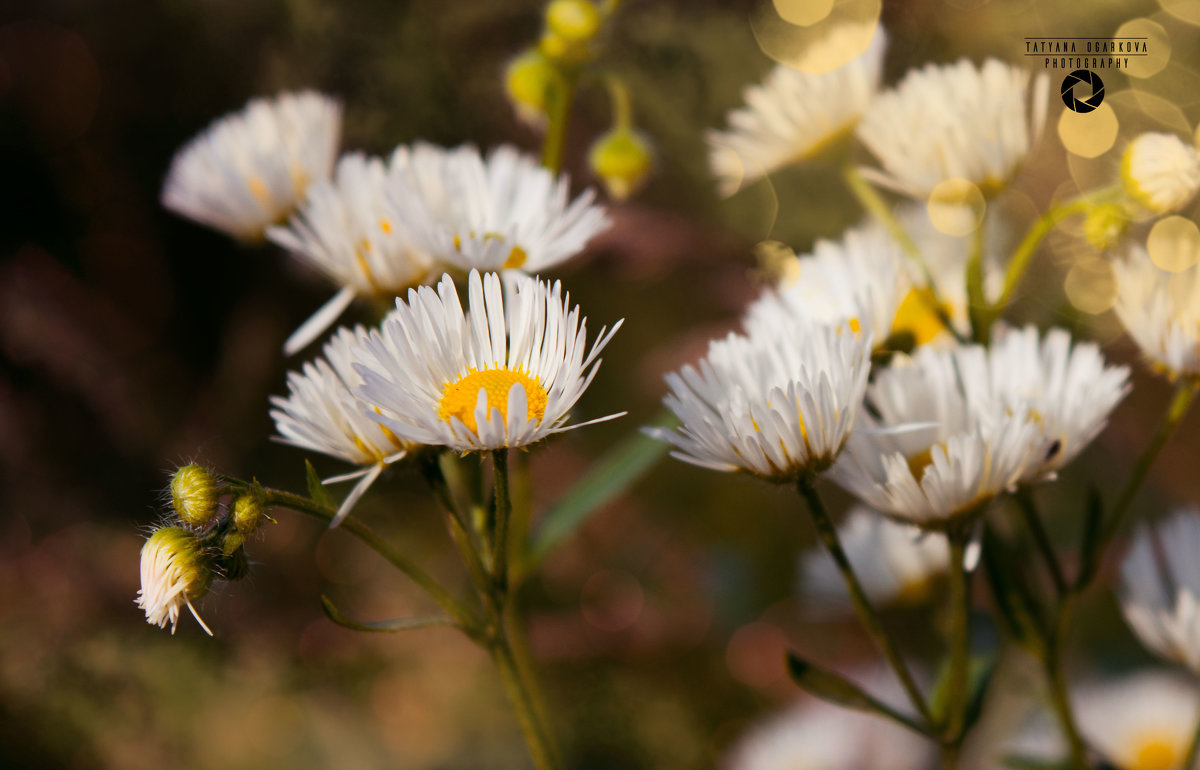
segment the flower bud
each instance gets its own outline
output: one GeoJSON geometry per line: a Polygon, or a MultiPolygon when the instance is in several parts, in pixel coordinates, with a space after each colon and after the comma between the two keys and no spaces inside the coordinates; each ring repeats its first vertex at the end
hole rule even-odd
{"type": "Polygon", "coordinates": [[[1115,245],[1126,232],[1129,222],[1129,218],[1123,206],[1116,204],[1104,204],[1090,208],[1086,215],[1083,228],[1086,240],[1092,245],[1099,249],[1108,249],[1115,245]]]}
{"type": "Polygon", "coordinates": [[[158,530],[146,541],[141,552],[141,586],[136,603],[146,614],[147,622],[163,628],[169,621],[174,635],[182,606],[187,606],[207,633],[211,633],[191,604],[206,594],[212,582],[212,571],[200,541],[183,527],[166,527],[158,530]]]}
{"type": "Polygon", "coordinates": [[[596,5],[588,0],[553,0],[547,6],[545,12],[545,24],[547,30],[569,45],[576,46],[586,45],[598,34],[601,24],[601,17],[596,5]]]}
{"type": "Polygon", "coordinates": [[[172,477],[170,484],[170,489],[174,510],[183,523],[195,529],[203,528],[213,521],[218,511],[219,490],[215,480],[211,473],[202,467],[193,463],[178,469],[172,477]]]}
{"type": "Polygon", "coordinates": [[[237,532],[244,536],[252,534],[259,526],[264,512],[264,508],[261,499],[252,493],[238,497],[233,506],[233,523],[237,532]]]}
{"type": "Polygon", "coordinates": [[[554,66],[540,50],[528,49],[510,62],[506,70],[505,83],[506,92],[518,116],[522,121],[532,125],[543,125],[546,121],[548,103],[556,83],[557,77],[554,66]]]}
{"type": "Polygon", "coordinates": [[[1138,136],[1125,148],[1121,164],[1121,181],[1129,197],[1153,213],[1164,214],[1177,211],[1185,206],[1200,189],[1200,155],[1195,148],[1172,134],[1149,132],[1138,136]]]}
{"type": "Polygon", "coordinates": [[[652,156],[649,142],[639,133],[623,128],[615,128],[599,137],[590,149],[588,158],[590,170],[601,180],[610,196],[617,200],[624,200],[637,191],[648,178],[652,163],[652,156]]]}

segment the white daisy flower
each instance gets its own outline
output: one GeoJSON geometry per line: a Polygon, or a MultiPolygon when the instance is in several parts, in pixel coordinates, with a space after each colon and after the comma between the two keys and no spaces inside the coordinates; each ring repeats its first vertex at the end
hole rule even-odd
{"type": "Polygon", "coordinates": [[[1044,73],[1034,77],[1031,100],[1029,71],[991,58],[980,67],[965,59],[954,64],[926,66],[909,72],[897,86],[879,95],[858,125],[857,136],[878,159],[887,173],[871,172],[872,179],[895,190],[926,199],[940,182],[957,178],[969,180],[987,194],[999,191],[1013,178],[1038,137],[1046,115],[1049,80],[1044,73]]]}
{"type": "Polygon", "coordinates": [[[431,270],[432,260],[413,245],[407,228],[388,200],[389,172],[382,160],[351,152],[339,160],[334,178],[313,184],[305,203],[287,225],[269,228],[267,234],[270,239],[322,273],[341,288],[333,298],[289,337],[284,347],[285,355],[294,354],[322,334],[356,297],[391,298],[402,294],[425,279],[431,270]]]}
{"type": "Polygon", "coordinates": [[[1150,522],[1139,527],[1132,546],[1121,566],[1122,607],[1129,624],[1148,648],[1165,658],[1181,664],[1200,675],[1200,564],[1195,557],[1200,551],[1200,510],[1194,507],[1179,511],[1161,523],[1150,522]]]}
{"type": "Polygon", "coordinates": [[[1192,681],[1158,671],[1146,671],[1107,682],[1078,688],[1073,698],[1075,713],[1082,735],[1114,766],[1127,770],[1181,770],[1196,726],[1198,693],[1192,681]]]}
{"type": "Polygon", "coordinates": [[[1024,411],[1015,411],[1001,404],[975,401],[975,395],[986,391],[987,373],[985,351],[981,346],[964,346],[945,350],[922,347],[911,360],[899,360],[878,374],[866,393],[872,412],[863,415],[858,428],[850,435],[845,451],[830,472],[831,477],[848,491],[885,514],[923,526],[937,528],[961,515],[974,512],[998,493],[1012,486],[1023,475],[1041,441],[1038,427],[1024,411]],[[961,385],[974,377],[980,384],[961,385]]]}
{"type": "MultiPolygon", "coordinates": [[[[865,592],[873,604],[919,601],[927,596],[932,581],[948,569],[950,556],[948,544],[943,536],[893,521],[860,504],[852,509],[839,530],[839,539],[865,592]]],[[[805,595],[812,595],[827,603],[848,600],[848,596],[843,576],[825,551],[814,549],[804,554],[800,561],[801,580],[805,595]]]]}
{"type": "Polygon", "coordinates": [[[174,635],[182,608],[186,606],[204,630],[211,636],[212,632],[197,613],[192,603],[205,595],[211,585],[212,573],[205,560],[198,540],[185,529],[178,527],[164,527],[155,531],[142,547],[141,554],[141,585],[136,603],[146,614],[147,622],[162,628],[169,622],[174,635]]]}
{"type": "Polygon", "coordinates": [[[847,230],[839,241],[817,240],[811,254],[795,258],[776,287],[766,292],[747,309],[746,326],[752,329],[777,323],[781,312],[825,324],[849,323],[869,332],[877,343],[881,343],[891,335],[897,311],[910,287],[903,252],[884,227],[874,222],[868,222],[857,228],[847,230]]]}
{"type": "Polygon", "coordinates": [[[1174,134],[1148,132],[1140,135],[1130,142],[1123,153],[1121,165],[1121,179],[1128,195],[1139,204],[1155,214],[1166,214],[1182,209],[1200,191],[1200,152],[1174,134]]]}
{"type": "Polygon", "coordinates": [[[1052,475],[1076,457],[1103,429],[1112,411],[1129,391],[1129,368],[1122,366],[1107,366],[1098,346],[1093,343],[1073,343],[1070,334],[1062,329],[1050,329],[1042,339],[1034,326],[1021,329],[997,327],[995,337],[987,352],[988,379],[984,381],[974,380],[965,384],[986,388],[986,395],[1015,411],[1027,411],[1041,433],[1040,449],[1021,477],[1022,481],[1030,482],[1052,475]]]}
{"type": "Polygon", "coordinates": [[[1200,376],[1200,263],[1174,274],[1155,266],[1144,246],[1133,244],[1126,259],[1113,261],[1118,284],[1118,296],[1115,309],[1125,328],[1155,369],[1173,378],[1181,376],[1192,377],[1200,376]]]}
{"type": "MultiPolygon", "coordinates": [[[[729,131],[708,133],[711,171],[720,181],[720,192],[727,197],[744,186],[784,166],[810,157],[853,128],[862,116],[878,90],[887,35],[881,26],[872,23],[875,28],[869,47],[857,58],[834,70],[817,74],[781,64],[777,65],[762,84],[749,87],[744,92],[746,106],[728,114],[729,131]]],[[[820,62],[839,54],[850,40],[855,45],[870,32],[864,24],[849,24],[832,29],[827,37],[813,44],[804,54],[809,61],[820,62]]]]}
{"type": "Polygon", "coordinates": [[[678,429],[650,428],[647,433],[674,445],[673,456],[688,463],[720,471],[744,471],[777,482],[796,480],[809,473],[825,469],[839,453],[859,410],[870,367],[871,337],[844,326],[819,325],[781,312],[775,322],[763,322],[764,333],[747,336],[733,334],[712,343],[697,368],[690,365],[665,377],[670,391],[663,402],[683,423],[678,429]]]}
{"type": "Polygon", "coordinates": [[[601,332],[589,351],[586,346],[586,323],[557,282],[551,285],[526,276],[511,276],[502,289],[501,277],[472,270],[468,280],[469,309],[464,313],[451,275],[445,275],[436,287],[410,290],[407,304],[398,299],[396,309],[359,348],[356,367],[365,383],[357,391],[360,397],[384,410],[373,417],[400,437],[422,444],[448,447],[464,452],[526,446],[553,434],[621,416],[624,412],[567,426],[568,414],[593,378],[600,363],[598,355],[623,323],[601,332]]]}
{"type": "Polygon", "coordinates": [[[368,334],[361,326],[352,330],[343,327],[337,331],[324,347],[324,357],[304,364],[300,372],[288,372],[288,397],[271,396],[271,402],[275,408],[270,411],[282,442],[331,456],[361,467],[356,471],[326,479],[326,484],[355,479],[359,480],[340,506],[331,526],[339,525],[386,466],[401,459],[414,448],[414,443],[401,438],[373,419],[378,409],[358,398],[354,390],[363,382],[352,363],[362,359],[360,350],[368,334]]]}
{"type": "Polygon", "coordinates": [[[302,200],[310,184],[330,176],[339,144],[342,109],[335,99],[313,92],[283,93],[272,99],[253,99],[241,112],[225,116],[205,130],[175,155],[162,192],[162,205],[183,216],[243,240],[258,240],[268,226],[283,221],[302,200]]]}
{"type": "Polygon", "coordinates": [[[723,770],[789,770],[794,767],[809,770],[925,770],[935,760],[931,743],[904,728],[877,716],[845,709],[820,701],[813,700],[799,703],[751,728],[720,765],[723,770]]]}
{"type": "Polygon", "coordinates": [[[565,175],[557,177],[540,165],[538,160],[506,145],[493,149],[485,160],[474,147],[446,151],[426,146],[414,149],[412,166],[393,175],[392,202],[405,213],[417,246],[434,257],[463,270],[519,269],[533,275],[579,254],[591,238],[606,229],[610,223],[603,208],[593,204],[595,193],[591,188],[569,201],[569,180],[565,175]]]}

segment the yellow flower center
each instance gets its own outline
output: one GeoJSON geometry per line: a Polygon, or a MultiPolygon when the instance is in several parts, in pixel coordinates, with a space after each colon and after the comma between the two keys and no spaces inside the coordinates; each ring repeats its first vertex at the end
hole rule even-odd
{"type": "Polygon", "coordinates": [[[932,449],[936,446],[940,446],[945,450],[945,443],[940,443],[916,453],[907,459],[908,466],[914,478],[919,482],[921,482],[926,471],[933,463],[932,449]]]}
{"type": "Polygon", "coordinates": [[[944,330],[944,326],[935,309],[936,305],[932,291],[926,287],[911,289],[901,303],[894,318],[892,333],[908,332],[913,335],[915,346],[927,344],[941,334],[944,330]]]}
{"type": "MultiPolygon", "coordinates": [[[[518,269],[524,265],[528,257],[527,252],[520,246],[514,244],[501,268],[504,269],[518,269]]],[[[497,233],[489,232],[482,235],[483,241],[495,240],[503,242],[506,240],[504,235],[497,233]]],[[[454,248],[461,251],[462,245],[462,237],[456,234],[453,239],[454,248]]],[[[469,237],[476,237],[473,231],[469,233],[469,237]]]]}
{"type": "Polygon", "coordinates": [[[470,430],[478,435],[478,426],[474,415],[480,390],[486,391],[488,415],[494,409],[498,409],[503,420],[508,421],[507,408],[509,392],[514,385],[520,384],[525,391],[527,403],[527,419],[543,420],[547,404],[547,393],[538,381],[519,369],[513,370],[503,368],[478,370],[470,368],[467,374],[452,382],[445,383],[438,407],[438,416],[449,423],[455,416],[470,430]]]}
{"type": "Polygon", "coordinates": [[[1183,758],[1181,754],[1179,742],[1174,735],[1162,732],[1149,732],[1138,737],[1134,750],[1131,754],[1134,763],[1127,770],[1170,770],[1179,766],[1183,758]]]}

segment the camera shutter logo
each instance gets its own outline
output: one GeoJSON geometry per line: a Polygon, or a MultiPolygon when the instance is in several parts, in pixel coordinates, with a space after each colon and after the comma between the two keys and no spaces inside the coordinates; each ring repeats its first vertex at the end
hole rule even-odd
{"type": "MultiPolygon", "coordinates": [[[[1094,72],[1084,69],[1072,71],[1064,80],[1061,87],[1061,94],[1064,104],[1070,109],[1079,113],[1091,112],[1100,106],[1104,98],[1104,84],[1100,77],[1094,72]],[[1081,84],[1085,85],[1091,89],[1090,95],[1082,99],[1076,95],[1076,86],[1081,84]]],[[[1078,91],[1083,91],[1082,86],[1078,91]]]]}

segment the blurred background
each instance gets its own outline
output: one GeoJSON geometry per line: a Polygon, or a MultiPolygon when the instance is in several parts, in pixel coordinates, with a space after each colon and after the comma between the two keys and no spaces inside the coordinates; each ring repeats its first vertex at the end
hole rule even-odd
{"type": "MultiPolygon", "coordinates": [[[[199,608],[217,636],[209,638],[186,616],[175,636],[148,625],[135,603],[140,543],[164,510],[163,490],[174,467],[193,460],[277,487],[303,489],[303,453],[270,441],[267,395],[285,391],[281,341],[331,293],[275,247],[244,247],[163,211],[157,197],[172,154],[213,119],[282,89],[316,88],[345,102],[344,148],[385,154],[402,141],[539,147],[539,136],[516,121],[501,89],[504,64],[539,35],[541,4],[370,0],[148,0],[141,2],[10,0],[0,14],[0,766],[94,768],[527,768],[525,749],[487,657],[450,629],[366,636],[326,621],[317,598],[325,592],[356,618],[387,618],[429,609],[425,596],[355,540],[285,512],[248,547],[254,570],[246,581],[216,586],[199,608]]],[[[571,768],[712,768],[746,725],[799,695],[781,666],[785,647],[842,670],[868,666],[874,654],[845,608],[816,607],[796,595],[796,561],[813,537],[795,492],[666,460],[574,534],[527,586],[532,644],[571,768]]],[[[763,7],[748,0],[627,0],[616,17],[602,60],[630,83],[637,123],[657,146],[655,177],[633,202],[612,205],[613,228],[558,272],[595,327],[627,319],[580,408],[586,414],[628,409],[627,418],[568,434],[534,456],[535,498],[544,507],[604,451],[658,415],[663,373],[698,357],[758,291],[753,246],[772,238],[806,251],[816,237],[835,237],[860,214],[831,166],[787,170],[722,201],[707,170],[704,136],[772,66],[750,24],[763,7]]],[[[1014,190],[998,202],[1020,231],[1056,193],[1112,180],[1124,139],[1150,126],[1191,134],[1200,116],[1199,29],[1181,18],[1184,4],[1145,2],[1066,4],[914,1],[884,3],[888,83],[913,65],[993,55],[1019,62],[1028,35],[1112,35],[1130,21],[1158,27],[1162,67],[1145,77],[1103,70],[1119,129],[1110,137],[1075,137],[1056,98],[1040,148],[1014,190]]],[[[1066,232],[1044,246],[1015,316],[1066,325],[1106,343],[1111,358],[1135,365],[1135,388],[1093,448],[1039,495],[1068,554],[1077,539],[1083,492],[1091,479],[1109,496],[1156,424],[1170,387],[1144,373],[1111,316],[1112,280],[1103,260],[1066,232]]],[[[452,586],[466,581],[418,476],[402,469],[385,478],[359,512],[452,586]]],[[[1137,507],[1147,516],[1200,498],[1200,419],[1194,415],[1157,464],[1137,507]]],[[[1145,662],[1104,590],[1093,593],[1076,641],[1078,670],[1121,669],[1145,662]]],[[[569,136],[566,165],[578,189],[588,184],[585,150],[610,121],[604,90],[581,91],[569,136]]],[[[936,589],[929,599],[886,615],[914,657],[931,669],[939,650],[928,642],[938,621],[936,589]]],[[[341,471],[339,463],[313,458],[324,475],[341,471]]],[[[847,500],[830,487],[828,497],[840,511],[847,500]]]]}

